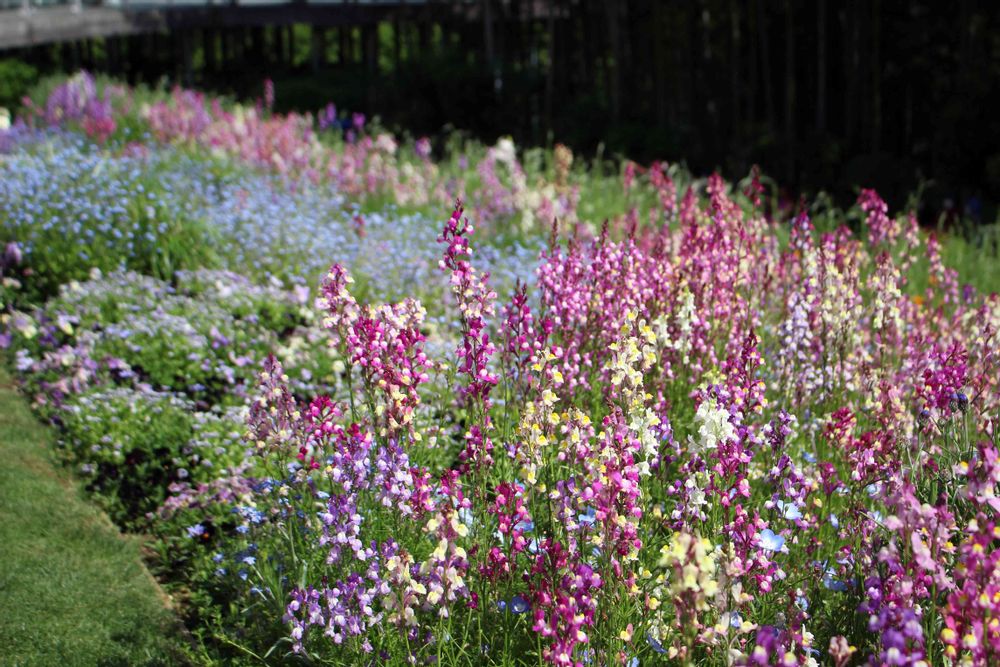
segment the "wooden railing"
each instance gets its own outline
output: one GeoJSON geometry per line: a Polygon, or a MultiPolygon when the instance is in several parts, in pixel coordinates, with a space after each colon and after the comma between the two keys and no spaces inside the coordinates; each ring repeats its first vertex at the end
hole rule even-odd
{"type": "Polygon", "coordinates": [[[415,9],[459,13],[471,18],[483,0],[0,0],[0,51],[56,42],[144,33],[166,29],[210,26],[222,23],[231,27],[245,21],[254,25],[300,22],[322,25],[339,25],[378,20],[387,16],[393,11],[415,9]]]}

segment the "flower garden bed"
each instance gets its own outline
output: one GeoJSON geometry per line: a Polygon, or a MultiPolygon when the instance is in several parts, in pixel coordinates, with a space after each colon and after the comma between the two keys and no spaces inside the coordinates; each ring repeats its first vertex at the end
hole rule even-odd
{"type": "Polygon", "coordinates": [[[489,148],[401,141],[356,119],[347,134],[330,130],[329,115],[282,117],[189,93],[133,92],[80,75],[60,84],[1,139],[0,214],[8,244],[3,264],[4,344],[38,415],[57,426],[60,453],[118,525],[151,537],[151,569],[178,600],[198,661],[343,664],[783,664],[989,664],[1000,658],[1000,575],[997,422],[1000,405],[1000,296],[961,279],[945,259],[952,251],[865,189],[853,210],[777,213],[756,173],[735,187],[716,175],[697,180],[673,166],[625,164],[620,178],[581,168],[566,148],[526,154],[504,140],[489,148]]]}

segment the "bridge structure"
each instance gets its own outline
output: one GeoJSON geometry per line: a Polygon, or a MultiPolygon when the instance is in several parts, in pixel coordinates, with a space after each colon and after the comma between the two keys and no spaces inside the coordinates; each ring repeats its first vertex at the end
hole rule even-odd
{"type": "MultiPolygon", "coordinates": [[[[401,57],[400,35],[415,35],[409,53],[425,50],[433,32],[446,33],[446,40],[480,52],[491,68],[501,47],[497,33],[502,26],[535,24],[535,35],[552,28],[553,20],[567,19],[578,0],[0,0],[0,53],[40,53],[55,45],[61,63],[74,67],[97,67],[124,76],[139,64],[165,55],[177,66],[176,74],[189,83],[194,50],[199,49],[209,70],[225,63],[242,63],[245,55],[260,61],[262,52],[270,49],[270,62],[291,61],[296,26],[312,26],[310,53],[314,69],[323,66],[330,37],[340,42],[337,49],[339,63],[353,59],[372,68],[378,57],[378,25],[390,22],[395,43],[393,57],[397,63],[401,57]],[[102,62],[97,62],[92,46],[103,41],[102,62]]],[[[519,36],[510,40],[522,44],[526,41],[519,36]]]]}
{"type": "MultiPolygon", "coordinates": [[[[480,19],[483,6],[482,0],[0,0],[0,51],[78,40],[127,36],[188,29],[253,27],[307,24],[318,27],[360,26],[404,17],[410,20],[476,21],[480,19]]],[[[536,14],[543,9],[542,3],[530,3],[536,14]]]]}
{"type": "MultiPolygon", "coordinates": [[[[328,82],[325,73],[347,83],[351,105],[377,111],[383,98],[400,101],[391,88],[405,82],[415,91],[425,84],[421,63],[449,51],[486,73],[474,81],[492,81],[494,91],[503,89],[504,71],[540,71],[541,53],[553,43],[555,29],[568,30],[573,10],[582,0],[0,0],[0,59],[12,57],[43,69],[69,71],[81,68],[106,73],[133,84],[169,81],[187,86],[213,86],[241,96],[258,87],[260,79],[273,73],[299,75],[307,68],[322,76],[314,80],[304,77],[299,89],[307,99],[328,82]]],[[[426,97],[426,113],[435,113],[447,103],[444,94],[426,97]]],[[[525,108],[552,108],[551,102],[543,104],[538,98],[525,102],[525,108]]],[[[545,85],[545,100],[554,99],[554,86],[545,85]]],[[[572,60],[563,56],[558,63],[567,68],[572,60]]],[[[552,67],[547,67],[549,83],[553,78],[552,67]]]]}

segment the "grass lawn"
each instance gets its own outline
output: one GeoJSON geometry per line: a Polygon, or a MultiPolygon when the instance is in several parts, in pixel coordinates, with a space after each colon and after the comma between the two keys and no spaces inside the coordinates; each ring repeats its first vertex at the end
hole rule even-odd
{"type": "Polygon", "coordinates": [[[25,400],[14,391],[11,376],[0,369],[0,664],[7,666],[34,665],[67,667],[73,665],[169,665],[186,663],[167,602],[141,562],[138,541],[123,537],[102,513],[85,500],[69,472],[56,466],[51,455],[51,432],[35,420],[25,400]]]}

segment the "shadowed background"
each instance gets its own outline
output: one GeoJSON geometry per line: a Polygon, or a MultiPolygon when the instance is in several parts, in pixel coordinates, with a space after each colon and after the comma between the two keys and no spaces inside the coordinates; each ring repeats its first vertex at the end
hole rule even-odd
{"type": "MultiPolygon", "coordinates": [[[[21,82],[38,74],[85,67],[148,83],[169,80],[245,97],[259,96],[265,75],[276,81],[278,110],[315,110],[332,101],[342,110],[377,116],[388,126],[434,136],[456,127],[488,142],[508,133],[522,144],[566,143],[584,154],[684,161],[698,174],[718,169],[728,177],[742,177],[755,162],[787,188],[789,199],[822,186],[841,203],[852,202],[857,185],[876,187],[895,208],[919,189],[923,222],[962,215],[976,222],[993,222],[1000,193],[1000,123],[994,110],[1000,106],[1000,41],[997,29],[1000,4],[971,0],[953,3],[888,1],[704,0],[683,3],[658,0],[488,0],[411,2],[264,3],[221,5],[128,5],[133,33],[86,39],[59,39],[2,52],[29,68],[8,61],[0,71],[0,105],[17,106],[21,82]]],[[[38,24],[53,10],[38,6],[30,11],[38,24]]],[[[100,8],[84,3],[77,16],[100,8]]]]}

